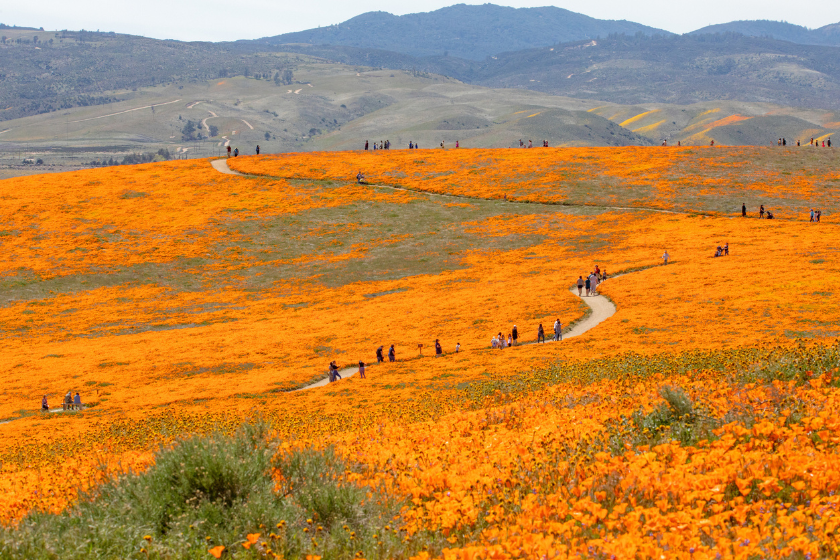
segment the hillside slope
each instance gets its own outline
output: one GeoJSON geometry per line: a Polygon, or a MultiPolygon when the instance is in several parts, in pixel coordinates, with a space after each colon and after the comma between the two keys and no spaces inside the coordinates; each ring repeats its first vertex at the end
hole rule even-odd
{"type": "Polygon", "coordinates": [[[628,21],[601,20],[556,7],[524,8],[517,9],[490,4],[478,5],[459,4],[430,12],[396,16],[386,12],[368,12],[336,25],[275,36],[261,39],[260,42],[275,45],[294,43],[324,44],[386,50],[415,56],[448,55],[474,60],[482,60],[497,53],[607,36],[611,34],[670,34],[669,32],[628,21]]]}
{"type": "Polygon", "coordinates": [[[695,35],[723,33],[737,33],[753,37],[768,37],[789,42],[808,45],[821,45],[840,46],[840,23],[828,25],[817,29],[809,29],[803,26],[783,22],[764,20],[745,20],[707,26],[691,33],[695,35]]]}

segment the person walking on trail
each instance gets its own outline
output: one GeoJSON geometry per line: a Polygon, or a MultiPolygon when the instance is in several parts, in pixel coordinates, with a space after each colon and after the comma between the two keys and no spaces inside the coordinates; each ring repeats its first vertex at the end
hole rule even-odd
{"type": "Polygon", "coordinates": [[[234,151],[234,157],[238,157],[239,150],[237,149],[239,148],[235,148],[234,151]]]}
{"type": "Polygon", "coordinates": [[[256,147],[256,155],[259,155],[260,153],[260,147],[258,144],[256,147]]]}
{"type": "Polygon", "coordinates": [[[759,218],[762,219],[764,218],[765,210],[763,205],[764,204],[760,205],[759,214],[759,218]]]}
{"type": "Polygon", "coordinates": [[[544,329],[542,323],[540,323],[538,327],[538,330],[537,343],[545,343],[545,336],[544,329]]]}
{"type": "Polygon", "coordinates": [[[662,257],[665,265],[667,265],[670,257],[670,256],[666,249],[662,257]]]}
{"type": "Polygon", "coordinates": [[[554,325],[554,336],[553,341],[557,341],[561,340],[562,332],[562,324],[558,318],[555,322],[554,325]]]}
{"type": "Polygon", "coordinates": [[[365,373],[365,364],[364,362],[360,360],[359,363],[359,374],[361,379],[365,379],[366,378],[365,373]]]}
{"type": "Polygon", "coordinates": [[[512,331],[512,342],[515,347],[518,343],[518,330],[516,325],[514,325],[512,331]]]}
{"type": "Polygon", "coordinates": [[[436,357],[439,357],[443,355],[443,352],[441,344],[440,345],[439,339],[436,339],[435,344],[435,349],[436,357]]]}
{"type": "Polygon", "coordinates": [[[746,208],[745,204],[742,204],[742,217],[746,217],[747,215],[746,208]]]}
{"type": "Polygon", "coordinates": [[[329,369],[329,383],[335,382],[337,379],[341,379],[336,363],[334,362],[330,362],[329,369]]]}
{"type": "Polygon", "coordinates": [[[582,279],[582,275],[578,277],[577,283],[578,293],[579,297],[582,296],[582,290],[584,286],[584,280],[582,279]]]}
{"type": "Polygon", "coordinates": [[[395,348],[393,344],[390,346],[388,354],[389,362],[395,362],[395,348]]]}
{"type": "Polygon", "coordinates": [[[383,346],[381,346],[377,348],[376,353],[377,363],[381,363],[384,362],[383,350],[383,346]]]}
{"type": "Polygon", "coordinates": [[[228,145],[227,148],[227,156],[228,158],[231,157],[231,151],[232,149],[230,145],[228,145]]]}
{"type": "Polygon", "coordinates": [[[589,275],[585,281],[585,295],[588,297],[590,294],[591,282],[589,277],[589,275]]]}
{"type": "Polygon", "coordinates": [[[597,291],[598,279],[597,275],[593,272],[592,272],[589,277],[590,281],[590,295],[594,295],[593,296],[597,295],[597,291]]]}

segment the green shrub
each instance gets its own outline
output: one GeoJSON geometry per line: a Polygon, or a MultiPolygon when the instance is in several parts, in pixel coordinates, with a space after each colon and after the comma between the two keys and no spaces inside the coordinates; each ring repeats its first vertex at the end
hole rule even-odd
{"type": "Polygon", "coordinates": [[[328,558],[351,558],[361,551],[366,558],[406,558],[425,548],[439,552],[445,542],[435,534],[419,535],[407,540],[395,521],[403,504],[370,488],[348,484],[344,478],[349,467],[329,449],[319,450],[306,449],[274,457],[276,451],[265,425],[245,425],[233,436],[216,435],[190,438],[158,453],[154,465],[146,471],[118,477],[81,496],[77,504],[60,514],[32,513],[15,527],[0,529],[0,559],[204,559],[209,558],[208,549],[218,545],[226,546],[223,558],[264,558],[263,551],[267,547],[286,558],[305,558],[309,553],[328,558]],[[249,548],[242,546],[249,534],[260,533],[259,541],[249,548]]]}

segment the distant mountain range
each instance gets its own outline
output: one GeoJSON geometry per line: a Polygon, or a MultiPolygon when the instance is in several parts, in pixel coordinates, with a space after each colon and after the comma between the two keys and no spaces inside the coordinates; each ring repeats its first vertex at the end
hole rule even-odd
{"type": "Polygon", "coordinates": [[[764,20],[751,20],[749,21],[738,21],[722,24],[708,26],[692,32],[693,35],[724,33],[736,33],[752,37],[767,37],[799,44],[810,45],[840,46],[840,23],[828,25],[812,30],[805,27],[783,22],[764,20]]]}
{"type": "Polygon", "coordinates": [[[499,53],[607,36],[611,34],[634,35],[638,33],[671,35],[670,32],[627,21],[600,20],[556,7],[526,8],[517,9],[490,4],[478,5],[459,4],[430,12],[397,16],[384,12],[368,12],[336,25],[259,39],[258,42],[274,45],[301,43],[321,45],[337,45],[368,49],[384,50],[418,57],[447,55],[472,60],[480,60],[499,53]]]}
{"type": "MultiPolygon", "coordinates": [[[[336,25],[268,37],[255,41],[271,45],[300,44],[341,46],[386,51],[420,57],[445,55],[479,61],[499,53],[529,49],[617,35],[674,36],[671,32],[624,20],[601,20],[556,7],[526,8],[517,9],[490,4],[478,5],[460,4],[434,11],[397,16],[384,12],[368,12],[336,25]]],[[[812,45],[840,46],[840,23],[813,30],[784,22],[758,21],[740,21],[710,26],[694,31],[692,35],[735,33],[751,37],[767,37],[799,44],[812,45]]]]}

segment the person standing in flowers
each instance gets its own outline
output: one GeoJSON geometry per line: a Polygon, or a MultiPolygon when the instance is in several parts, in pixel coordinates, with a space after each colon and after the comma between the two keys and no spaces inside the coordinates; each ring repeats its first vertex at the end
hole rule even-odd
{"type": "Polygon", "coordinates": [[[443,352],[441,344],[440,345],[439,339],[436,339],[435,344],[435,349],[436,357],[439,357],[443,355],[443,352]]]}
{"type": "Polygon", "coordinates": [[[334,360],[330,363],[330,382],[334,382],[338,379],[342,379],[339,373],[338,368],[334,360]]]}
{"type": "Polygon", "coordinates": [[[365,373],[365,364],[364,362],[360,360],[359,363],[359,374],[361,379],[365,379],[366,378],[365,373]]]}
{"type": "Polygon", "coordinates": [[[562,341],[562,324],[558,317],[554,325],[554,341],[562,341]]]}
{"type": "Polygon", "coordinates": [[[759,214],[759,218],[762,219],[764,218],[765,210],[763,205],[764,204],[760,205],[759,214]]]}
{"type": "Polygon", "coordinates": [[[383,350],[383,346],[379,346],[381,347],[377,348],[376,353],[377,363],[383,363],[384,361],[383,350]]]}
{"type": "Polygon", "coordinates": [[[506,346],[505,339],[501,332],[499,334],[498,332],[499,343],[499,347],[500,349],[504,349],[506,346]]]}
{"type": "Polygon", "coordinates": [[[395,362],[395,348],[393,344],[390,346],[388,354],[389,362],[395,362]]]}
{"type": "Polygon", "coordinates": [[[518,330],[516,325],[514,325],[512,331],[512,345],[515,345],[514,346],[518,344],[518,330]]]}
{"type": "Polygon", "coordinates": [[[582,274],[577,281],[578,294],[580,298],[581,295],[582,297],[582,290],[584,286],[584,281],[582,278],[582,274]]]}
{"type": "Polygon", "coordinates": [[[670,256],[666,249],[662,257],[665,265],[667,265],[670,257],[670,256]]]}
{"type": "Polygon", "coordinates": [[[544,329],[542,323],[540,323],[538,327],[538,330],[537,343],[545,343],[545,336],[544,329]]]}
{"type": "Polygon", "coordinates": [[[746,217],[747,216],[745,203],[742,203],[742,217],[746,217]]]}
{"type": "Polygon", "coordinates": [[[498,340],[496,336],[495,334],[491,340],[491,348],[494,349],[498,348],[499,344],[498,345],[498,340]]]}
{"type": "Polygon", "coordinates": [[[42,399],[41,406],[41,410],[44,411],[49,411],[49,407],[46,393],[42,399]]]}

